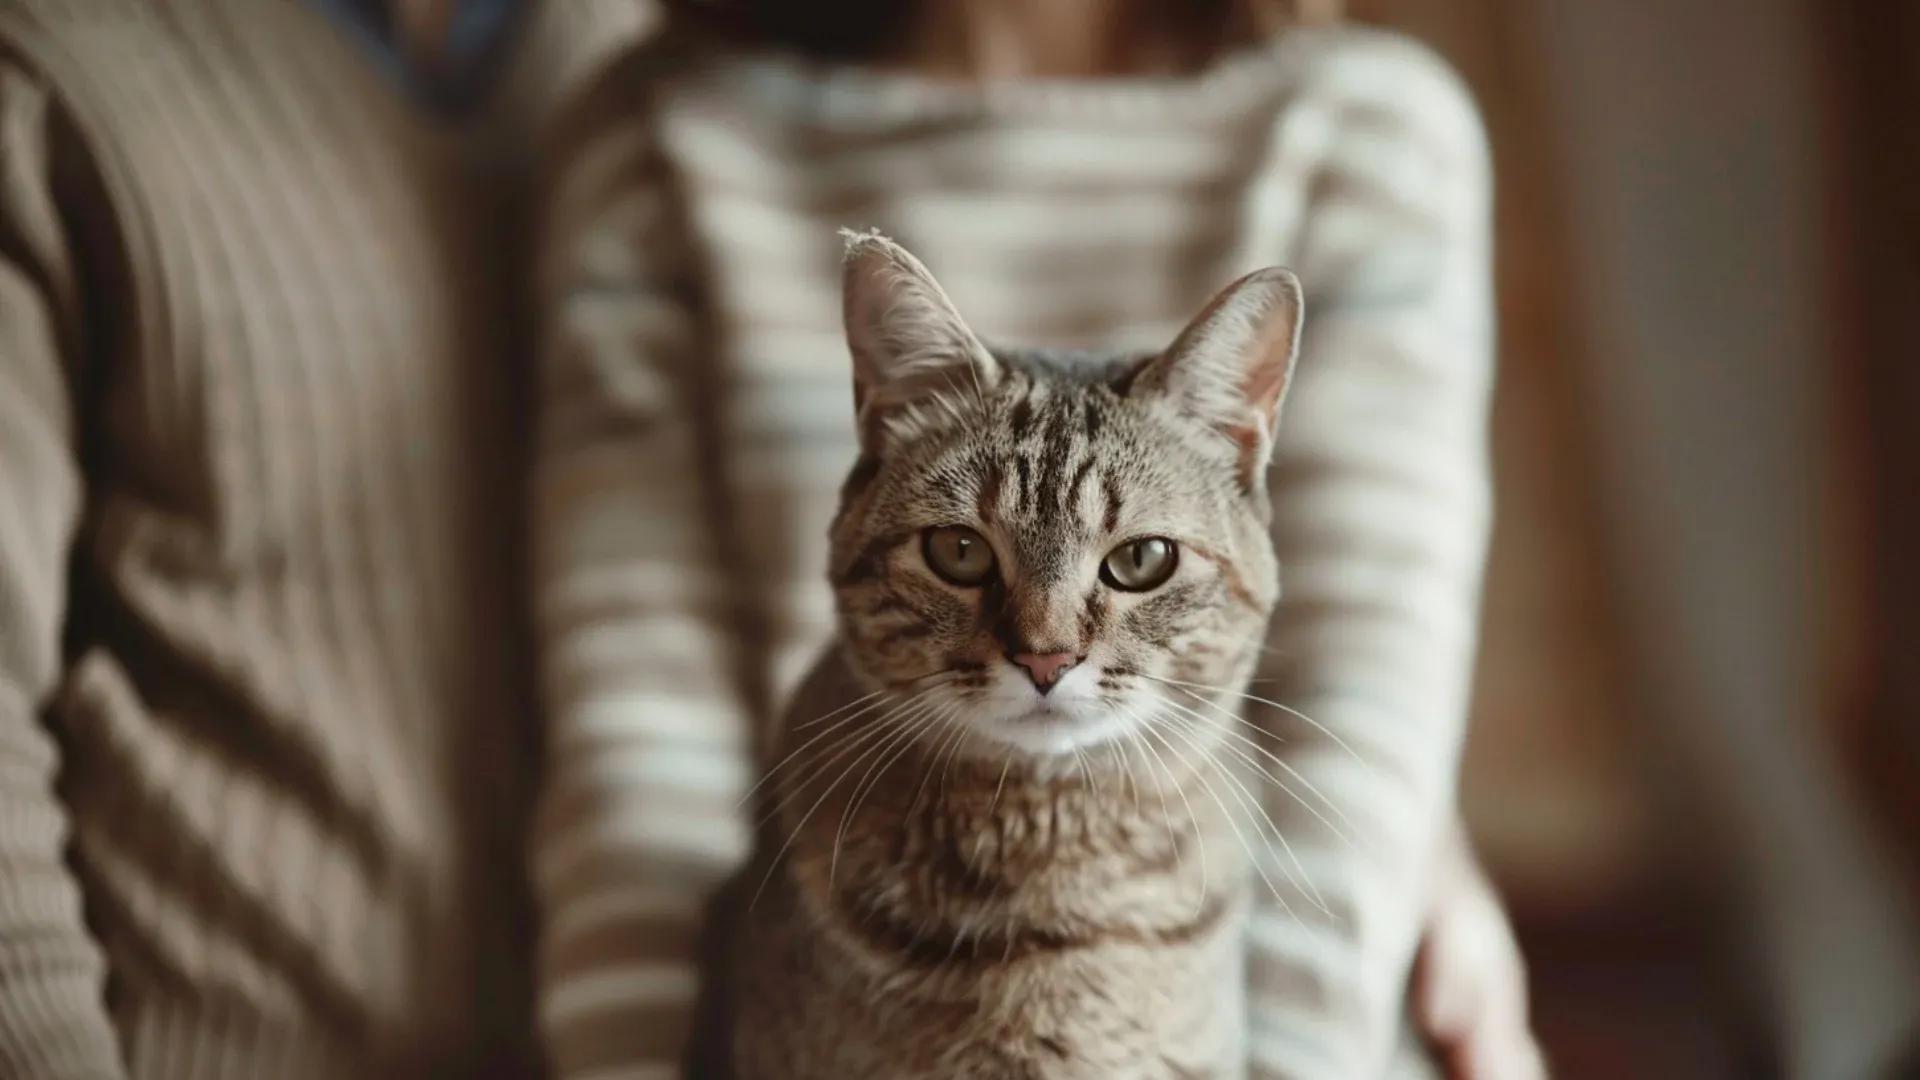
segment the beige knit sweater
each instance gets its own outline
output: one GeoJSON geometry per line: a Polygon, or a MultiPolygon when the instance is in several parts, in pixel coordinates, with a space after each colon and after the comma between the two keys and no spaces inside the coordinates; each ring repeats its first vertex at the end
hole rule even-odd
{"type": "MultiPolygon", "coordinates": [[[[508,238],[513,116],[455,131],[410,104],[348,36],[297,0],[0,0],[0,1077],[263,1078],[523,1074],[534,1062],[521,844],[534,741],[517,637],[513,553],[522,504],[512,469],[510,263],[485,245],[508,238]]],[[[576,7],[529,40],[519,101],[557,92],[582,34],[612,44],[617,32],[576,7]]]]}
{"type": "Polygon", "coordinates": [[[607,121],[566,148],[541,261],[547,303],[537,475],[537,587],[552,758],[535,863],[545,922],[542,1022],[566,1076],[668,1077],[696,982],[691,959],[700,898],[745,852],[748,828],[734,804],[750,780],[755,738],[831,630],[824,534],[854,448],[848,364],[838,324],[838,226],[876,226],[901,239],[934,268],[974,327],[1011,343],[1159,345],[1222,283],[1260,264],[1293,266],[1309,291],[1306,338],[1272,473],[1284,591],[1258,693],[1315,719],[1256,704],[1247,715],[1286,740],[1280,753],[1346,817],[1349,846],[1277,789],[1266,798],[1329,907],[1265,902],[1250,934],[1251,1068],[1255,1077],[1364,1078],[1382,1073],[1395,1037],[1434,845],[1450,816],[1489,511],[1485,430],[1491,366],[1487,148],[1464,88],[1426,51],[1371,31],[1300,31],[1194,79],[961,87],[763,58],[640,54],[600,107],[607,121]]]}

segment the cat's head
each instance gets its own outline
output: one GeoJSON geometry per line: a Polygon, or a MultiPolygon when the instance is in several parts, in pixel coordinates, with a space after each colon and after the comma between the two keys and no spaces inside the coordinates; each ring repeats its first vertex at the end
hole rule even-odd
{"type": "Polygon", "coordinates": [[[1160,354],[1078,355],[989,347],[970,329],[925,267],[900,246],[874,234],[848,235],[844,307],[863,454],[847,480],[832,537],[832,573],[847,658],[863,680],[916,703],[897,715],[909,722],[949,721],[981,737],[972,743],[1055,755],[1123,736],[1150,718],[1201,706],[1192,692],[1204,687],[1241,688],[1260,648],[1278,589],[1264,480],[1277,416],[1296,354],[1301,312],[1299,283],[1283,269],[1258,270],[1224,289],[1160,354]]]}

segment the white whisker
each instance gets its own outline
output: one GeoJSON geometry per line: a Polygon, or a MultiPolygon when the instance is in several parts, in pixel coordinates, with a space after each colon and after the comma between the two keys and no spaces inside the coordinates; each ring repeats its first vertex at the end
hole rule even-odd
{"type": "MultiPolygon", "coordinates": [[[[792,761],[813,744],[878,707],[878,702],[857,711],[818,733],[790,752],[778,762],[764,771],[756,782],[743,794],[735,805],[736,810],[745,805],[760,788],[768,782],[775,773],[792,761]]],[[[821,717],[790,729],[794,731],[829,720],[851,708],[865,704],[883,695],[886,691],[876,691],[846,704],[821,717]]]]}
{"type": "MultiPolygon", "coordinates": [[[[1176,867],[1184,875],[1183,859],[1177,834],[1174,827],[1166,797],[1165,785],[1156,784],[1156,790],[1163,812],[1163,821],[1167,828],[1169,843],[1174,855],[1176,867]]],[[[1140,723],[1129,714],[1131,722],[1124,734],[1131,744],[1150,750],[1144,742],[1143,738],[1134,728],[1140,723]]],[[[1152,764],[1143,758],[1143,765],[1151,776],[1152,764]]],[[[1168,784],[1173,783],[1173,779],[1169,773],[1166,778],[1168,784]]]]}
{"type": "Polygon", "coordinates": [[[1150,737],[1159,739],[1165,749],[1190,770],[1216,804],[1239,843],[1251,866],[1285,913],[1298,922],[1298,916],[1294,913],[1257,858],[1235,819],[1236,815],[1220,797],[1218,792],[1206,778],[1203,771],[1196,769],[1158,727],[1153,716],[1143,729],[1150,737]]]}
{"type": "Polygon", "coordinates": [[[920,705],[929,689],[894,705],[883,714],[870,720],[867,725],[853,733],[843,736],[839,742],[821,750],[824,760],[817,760],[810,771],[796,782],[791,776],[785,778],[776,786],[785,789],[773,799],[772,806],[756,825],[761,826],[774,817],[817,777],[857,748],[869,744],[889,731],[891,722],[911,712],[920,705]]]}
{"type": "Polygon", "coordinates": [[[1098,800],[1099,796],[1098,787],[1088,757],[1081,748],[1076,746],[1072,750],[1079,768],[1091,794],[1098,800]]]}
{"type": "Polygon", "coordinates": [[[790,730],[797,732],[827,721],[851,708],[858,706],[887,693],[885,689],[875,691],[846,703],[839,707],[817,718],[791,726],[790,730]]]}
{"type": "Polygon", "coordinates": [[[1127,749],[1120,741],[1114,740],[1107,743],[1111,757],[1115,759],[1126,777],[1133,807],[1136,814],[1139,809],[1139,791],[1137,781],[1128,758],[1127,749]]]}
{"type": "MultiPolygon", "coordinates": [[[[1215,707],[1229,723],[1223,726],[1181,703],[1168,700],[1164,704],[1181,711],[1226,736],[1262,755],[1295,779],[1322,802],[1348,828],[1357,829],[1338,806],[1289,764],[1244,734],[1234,729],[1231,724],[1248,722],[1230,711],[1215,707]]],[[[1246,755],[1245,751],[1231,743],[1227,745],[1253,768],[1295,801],[1335,835],[1352,847],[1359,847],[1353,836],[1322,814],[1318,808],[1297,792],[1278,776],[1246,755]]]]}
{"type": "Polygon", "coordinates": [[[1373,766],[1330,728],[1299,710],[1270,699],[1241,691],[1172,679],[1141,673],[1144,678],[1188,689],[1189,694],[1195,689],[1218,693],[1230,694],[1280,710],[1305,722],[1332,741],[1364,768],[1372,772],[1373,766]]]}
{"type": "Polygon", "coordinates": [[[830,857],[828,884],[830,890],[836,877],[839,850],[847,829],[865,799],[884,778],[887,771],[912,749],[921,731],[937,723],[940,706],[934,705],[919,717],[901,723],[899,733],[886,745],[897,748],[890,754],[884,748],[851,791],[835,836],[830,857]]]}
{"type": "MultiPolygon", "coordinates": [[[[1202,885],[1194,914],[1195,918],[1204,910],[1207,898],[1210,893],[1210,875],[1206,853],[1206,844],[1199,830],[1199,820],[1185,791],[1185,785],[1178,782],[1164,760],[1148,741],[1143,738],[1141,743],[1159,763],[1169,783],[1186,807],[1188,819],[1193,828],[1201,861],[1202,885]]],[[[1146,735],[1153,735],[1151,722],[1129,711],[1125,713],[1134,723],[1134,730],[1146,735]]]]}
{"type": "MultiPolygon", "coordinates": [[[[773,857],[748,906],[749,912],[753,909],[785,855],[813,815],[839,785],[870,756],[882,751],[891,744],[889,740],[881,740],[863,752],[843,769],[821,793],[795,826],[787,839],[773,857]]],[[[917,723],[925,714],[916,712],[913,723],[917,723]]],[[[876,728],[886,728],[886,725],[875,724],[876,728]]]]}
{"type": "Polygon", "coordinates": [[[1005,756],[994,794],[990,802],[988,813],[990,817],[997,807],[998,802],[1005,785],[1006,780],[1014,754],[1014,749],[1009,747],[1005,756]]]}
{"type": "MultiPolygon", "coordinates": [[[[1268,832],[1278,841],[1292,867],[1291,871],[1283,869],[1292,884],[1309,895],[1317,909],[1331,916],[1331,911],[1278,825],[1262,804],[1232,771],[1224,768],[1216,768],[1237,795],[1238,800],[1255,819],[1256,834],[1261,836],[1270,856],[1273,852],[1271,843],[1264,841],[1268,832]],[[1259,827],[1262,823],[1267,827],[1263,832],[1259,827]]],[[[1164,714],[1164,719],[1179,725],[1168,729],[1187,739],[1197,752],[1208,752],[1199,742],[1200,734],[1220,731],[1219,726],[1211,721],[1201,724],[1174,714],[1164,714]]],[[[1251,759],[1241,754],[1242,759],[1251,764],[1251,759]]],[[[1234,749],[1229,743],[1227,749],[1234,749]]]]}
{"type": "Polygon", "coordinates": [[[935,746],[934,751],[929,757],[926,771],[916,792],[912,805],[918,808],[924,796],[926,787],[944,754],[956,751],[959,743],[966,735],[965,725],[953,723],[952,718],[960,712],[961,705],[953,702],[942,714],[940,723],[948,728],[948,734],[935,746]]]}

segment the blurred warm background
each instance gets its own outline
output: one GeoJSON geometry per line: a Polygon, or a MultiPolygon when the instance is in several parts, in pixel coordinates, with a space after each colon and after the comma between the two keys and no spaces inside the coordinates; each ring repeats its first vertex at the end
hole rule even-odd
{"type": "Polygon", "coordinates": [[[1853,1077],[1920,1075],[1920,934],[1915,928],[1920,801],[1920,143],[1920,5],[1890,0],[1598,3],[1587,0],[1354,0],[1355,17],[1409,31],[1445,52],[1476,89],[1492,131],[1498,179],[1502,364],[1495,433],[1500,515],[1488,585],[1485,646],[1463,792],[1468,817],[1513,906],[1531,959],[1538,1020],[1559,1077],[1853,1077]]]}

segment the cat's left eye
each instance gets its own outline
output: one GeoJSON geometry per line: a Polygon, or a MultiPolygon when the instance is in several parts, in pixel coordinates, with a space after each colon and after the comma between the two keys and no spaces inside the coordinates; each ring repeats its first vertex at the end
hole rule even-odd
{"type": "Polygon", "coordinates": [[[1177,548],[1173,541],[1159,537],[1148,537],[1127,542],[1112,550],[1103,562],[1100,573],[1102,580],[1112,587],[1126,591],[1146,591],[1159,587],[1171,577],[1178,563],[1177,548]]]}
{"type": "Polygon", "coordinates": [[[964,586],[979,586],[990,580],[995,574],[996,560],[990,544],[977,532],[964,526],[948,526],[928,530],[923,537],[923,549],[926,560],[935,572],[952,584],[964,586]]]}

